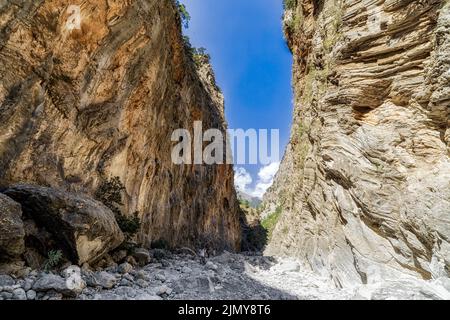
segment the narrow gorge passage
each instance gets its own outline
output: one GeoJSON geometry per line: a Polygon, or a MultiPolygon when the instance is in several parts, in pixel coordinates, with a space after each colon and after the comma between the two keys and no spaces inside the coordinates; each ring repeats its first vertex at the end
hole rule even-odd
{"type": "Polygon", "coordinates": [[[372,284],[342,288],[336,288],[335,284],[326,276],[322,276],[303,268],[298,260],[294,258],[284,258],[243,254],[226,253],[209,258],[205,265],[190,255],[169,253],[143,268],[115,274],[113,278],[118,284],[108,289],[113,283],[101,282],[102,276],[97,276],[101,284],[84,290],[78,299],[86,300],[239,300],[387,300],[433,300],[450,299],[450,294],[445,289],[442,282],[426,282],[410,276],[402,276],[394,280],[373,282],[372,284]]]}

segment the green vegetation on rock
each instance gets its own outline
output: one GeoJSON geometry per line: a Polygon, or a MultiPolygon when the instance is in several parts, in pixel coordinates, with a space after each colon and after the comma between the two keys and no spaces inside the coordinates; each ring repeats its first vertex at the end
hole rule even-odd
{"type": "Polygon", "coordinates": [[[291,10],[295,9],[295,8],[297,5],[297,0],[283,0],[283,4],[284,10],[291,10]]]}
{"type": "Polygon", "coordinates": [[[61,250],[52,250],[48,252],[48,257],[44,265],[44,269],[45,271],[49,271],[53,269],[58,266],[61,262],[63,258],[63,255],[61,250]]]}
{"type": "Polygon", "coordinates": [[[268,239],[270,239],[275,228],[278,222],[282,212],[282,208],[280,206],[276,208],[275,212],[272,213],[265,218],[261,223],[262,227],[266,230],[268,235],[268,239]]]}
{"type": "Polygon", "coordinates": [[[181,20],[183,25],[186,29],[189,28],[189,23],[191,19],[191,17],[188,11],[187,10],[186,6],[179,1],[176,1],[176,3],[181,20]]]}
{"type": "Polygon", "coordinates": [[[114,213],[117,222],[119,227],[126,236],[130,238],[136,234],[140,228],[141,223],[139,217],[138,218],[139,213],[135,212],[132,217],[128,217],[123,214],[119,206],[123,206],[122,197],[122,192],[125,191],[125,188],[119,177],[114,177],[109,180],[104,181],[100,186],[97,191],[95,195],[96,199],[100,201],[114,213]]]}

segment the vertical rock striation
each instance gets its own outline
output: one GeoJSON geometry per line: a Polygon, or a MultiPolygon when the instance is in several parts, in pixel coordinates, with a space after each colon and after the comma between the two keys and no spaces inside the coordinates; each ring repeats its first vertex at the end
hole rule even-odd
{"type": "Polygon", "coordinates": [[[271,253],[293,254],[301,258],[311,269],[329,275],[341,286],[370,281],[379,276],[388,276],[396,270],[426,279],[450,276],[450,2],[443,0],[288,0],[284,21],[286,37],[294,56],[293,85],[295,92],[295,112],[290,142],[274,185],[265,197],[266,207],[282,206],[283,212],[267,250],[271,253]]]}
{"type": "Polygon", "coordinates": [[[171,135],[174,129],[181,128],[192,129],[194,121],[201,120],[205,128],[218,128],[224,131],[226,127],[223,110],[223,97],[211,81],[210,72],[199,72],[187,53],[181,32],[179,15],[173,0],[145,0],[127,1],[105,0],[86,1],[74,0],[23,0],[19,1],[0,1],[0,179],[3,186],[18,182],[25,182],[93,195],[103,180],[118,176],[126,188],[124,211],[128,214],[139,213],[142,225],[139,235],[140,242],[147,245],[152,241],[164,239],[171,245],[194,245],[200,243],[236,249],[239,244],[238,206],[234,189],[232,167],[227,165],[173,165],[171,159],[171,135]]]}

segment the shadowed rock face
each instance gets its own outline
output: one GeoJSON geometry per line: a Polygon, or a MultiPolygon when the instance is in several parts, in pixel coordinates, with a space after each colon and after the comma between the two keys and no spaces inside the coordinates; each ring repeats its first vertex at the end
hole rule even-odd
{"type": "Polygon", "coordinates": [[[86,262],[91,262],[119,246],[124,240],[124,236],[115,219],[113,212],[101,203],[83,195],[76,195],[49,188],[18,184],[5,191],[6,195],[21,204],[26,220],[34,220],[38,226],[47,230],[64,250],[67,257],[72,261],[80,265],[86,262]]]}
{"type": "Polygon", "coordinates": [[[126,187],[125,212],[130,215],[138,211],[143,224],[138,239],[146,245],[155,240],[164,239],[172,245],[189,245],[201,241],[217,246],[236,249],[239,244],[238,206],[234,189],[232,167],[227,165],[207,166],[176,166],[171,162],[171,132],[178,128],[192,129],[193,121],[202,120],[204,127],[225,130],[223,110],[223,98],[211,80],[211,71],[206,67],[196,70],[195,65],[186,54],[180,28],[180,23],[173,0],[108,1],[104,0],[89,1],[67,0],[39,1],[0,1],[0,180],[4,186],[19,181],[93,194],[104,179],[118,176],[126,187]],[[71,5],[81,5],[80,29],[76,26],[71,5]]]}
{"type": "Polygon", "coordinates": [[[448,1],[350,0],[297,0],[297,6],[286,12],[284,21],[287,40],[294,56],[293,84],[295,91],[295,111],[291,139],[275,183],[265,198],[266,207],[282,206],[283,212],[268,249],[269,253],[295,254],[314,270],[331,275],[338,285],[366,282],[392,268],[426,278],[448,276],[450,272],[450,128],[450,5],[448,1]]]}

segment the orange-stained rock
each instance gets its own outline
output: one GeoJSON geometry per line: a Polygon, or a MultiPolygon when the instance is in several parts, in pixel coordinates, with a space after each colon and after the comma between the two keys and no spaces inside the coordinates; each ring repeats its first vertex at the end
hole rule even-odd
{"type": "Polygon", "coordinates": [[[179,17],[173,1],[165,0],[109,1],[46,0],[47,1],[1,2],[0,13],[0,178],[3,185],[19,182],[25,182],[83,192],[93,195],[103,180],[118,176],[125,186],[124,211],[130,215],[138,211],[142,224],[138,239],[144,246],[162,238],[174,246],[186,246],[199,244],[238,249],[240,235],[232,166],[223,165],[209,166],[178,166],[171,163],[172,143],[170,139],[173,130],[179,128],[192,129],[194,120],[203,120],[204,127],[226,129],[223,108],[223,97],[187,55],[181,32],[179,17]],[[78,28],[73,13],[73,5],[80,6],[81,20],[78,28]]]}

